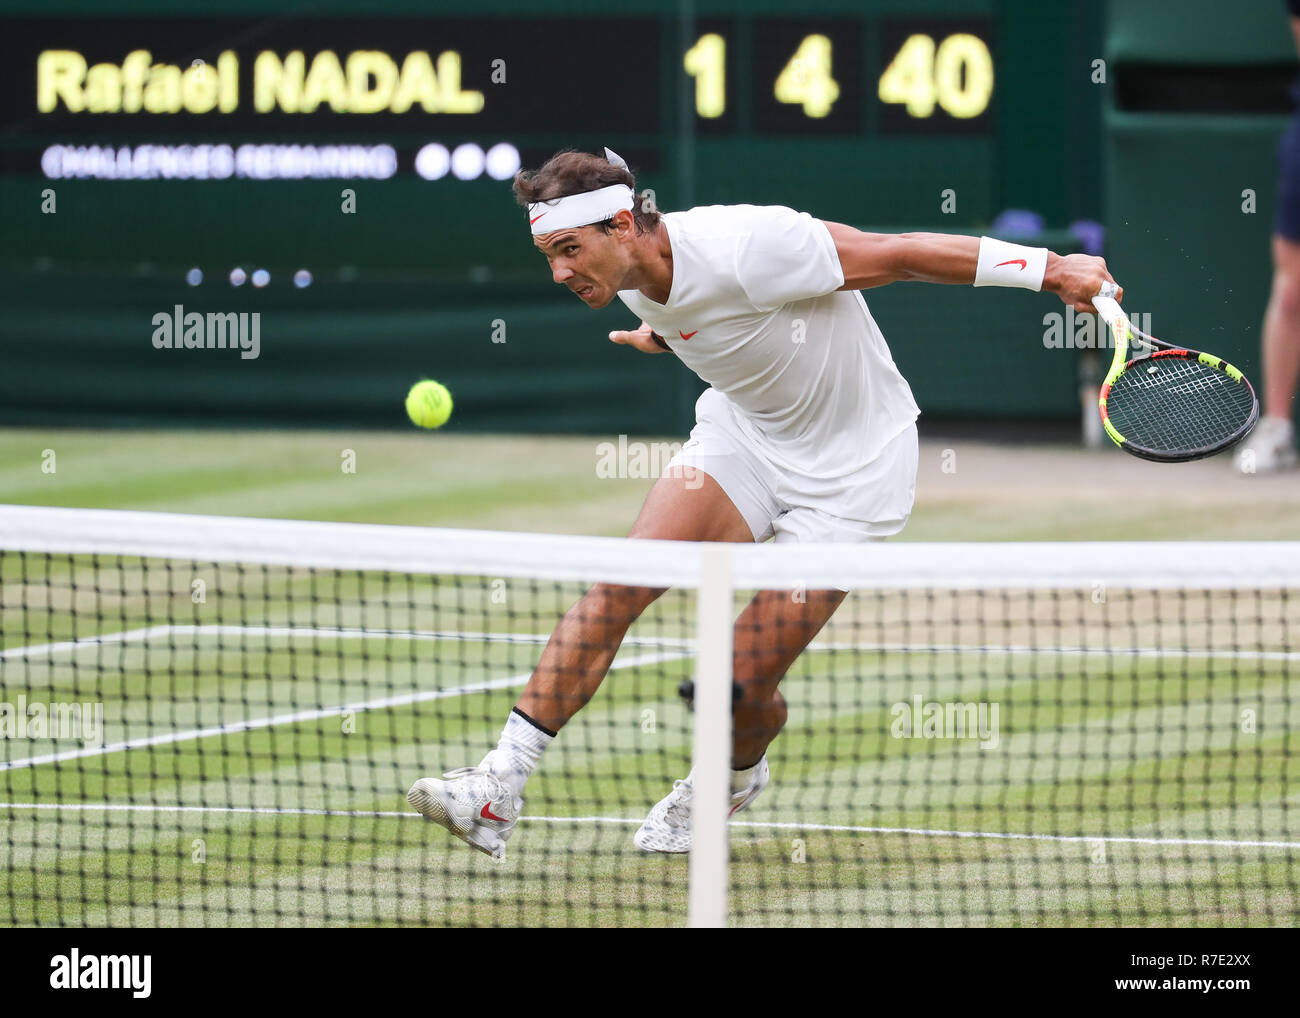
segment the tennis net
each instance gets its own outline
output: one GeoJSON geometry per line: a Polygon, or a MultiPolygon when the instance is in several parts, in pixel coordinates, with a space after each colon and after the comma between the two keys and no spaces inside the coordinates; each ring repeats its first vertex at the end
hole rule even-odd
{"type": "Polygon", "coordinates": [[[1300,912],[1294,696],[1300,545],[1288,543],[880,544],[858,547],[746,547],[83,510],[0,506],[0,814],[4,819],[0,924],[80,926],[381,925],[566,926],[705,925],[1294,925],[1300,912]],[[403,797],[415,779],[478,763],[492,747],[561,618],[570,661],[594,661],[625,619],[587,591],[669,590],[632,621],[603,684],[547,749],[523,793],[523,813],[501,861],[476,851],[414,812],[403,797]],[[790,717],[767,753],[771,784],[726,823],[733,671],[743,688],[735,714],[738,740],[761,739],[743,696],[786,666],[772,650],[808,639],[800,619],[850,591],[780,683],[790,717]],[[691,854],[642,852],[632,839],[654,804],[694,767],[695,811],[691,854]],[[693,713],[678,690],[694,681],[693,713]]]}

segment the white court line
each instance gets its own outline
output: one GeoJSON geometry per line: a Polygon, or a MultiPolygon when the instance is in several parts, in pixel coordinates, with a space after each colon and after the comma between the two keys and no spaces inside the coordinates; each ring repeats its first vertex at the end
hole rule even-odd
{"type": "MultiPolygon", "coordinates": [[[[340,715],[349,712],[360,712],[418,703],[523,685],[531,677],[531,672],[443,689],[407,693],[388,697],[235,722],[198,729],[165,733],[93,747],[65,751],[9,761],[0,762],[0,771],[22,769],[43,764],[98,756],[145,747],[170,744],[266,728],[282,724],[292,724],[340,715]]],[[[673,653],[658,653],[638,656],[611,664],[611,670],[634,667],[680,659],[682,655],[673,653]]]]}
{"type": "Polygon", "coordinates": [[[815,641],[806,649],[818,651],[855,651],[946,654],[979,653],[1014,655],[1049,655],[1058,654],[1069,657],[1129,657],[1300,661],[1300,651],[1228,650],[1215,650],[1206,648],[1116,647],[1107,648],[1070,646],[989,645],[870,643],[837,642],[824,643],[815,641]]]}
{"type": "Polygon", "coordinates": [[[284,815],[328,816],[376,818],[420,818],[421,814],[398,811],[356,811],[276,807],[209,807],[156,804],[64,803],[0,803],[0,808],[66,811],[80,812],[89,811],[158,813],[284,815]]]}
{"type": "Polygon", "coordinates": [[[125,643],[146,640],[155,635],[166,635],[173,628],[169,625],[161,625],[111,633],[85,637],[70,640],[12,648],[0,650],[0,658],[46,656],[65,651],[74,651],[87,647],[125,643]]]}
{"type": "MultiPolygon", "coordinates": [[[[288,626],[188,625],[162,624],[114,633],[92,635],[75,639],[0,650],[0,659],[46,656],[101,646],[147,641],[156,637],[179,635],[207,636],[292,637],[316,637],[350,639],[393,639],[424,642],[446,641],[527,644],[546,644],[551,634],[503,633],[475,631],[434,631],[288,626]]],[[[685,646],[692,641],[630,636],[623,641],[623,645],[656,647],[685,646]]]]}
{"type": "MultiPolygon", "coordinates": [[[[730,826],[763,830],[786,830],[843,833],[902,834],[929,837],[946,837],[970,839],[1017,840],[1077,843],[1141,844],[1147,845],[1300,849],[1300,842],[1089,835],[1066,836],[1059,835],[842,825],[811,824],[791,822],[749,822],[732,820],[730,826]]],[[[0,802],[0,808],[66,811],[81,811],[329,816],[359,818],[391,818],[422,819],[421,814],[399,811],[345,811],[303,808],[263,807],[202,807],[177,805],[85,803],[16,803],[0,802]]],[[[554,824],[598,824],[625,825],[642,823],[642,819],[596,816],[575,817],[523,816],[519,821],[554,824]]]]}
{"type": "Polygon", "coordinates": [[[1080,843],[1103,842],[1117,844],[1133,844],[1189,846],[1246,847],[1300,849],[1300,842],[1172,838],[1149,838],[1125,836],[1076,836],[902,828],[831,825],[806,825],[794,823],[732,821],[734,826],[770,829],[831,831],[836,832],[901,834],[921,836],[1009,840],[1023,840],[1080,843]]]}
{"type": "MultiPolygon", "coordinates": [[[[139,642],[159,637],[180,636],[315,637],[349,639],[393,639],[411,641],[448,641],[545,645],[551,634],[509,633],[474,631],[431,631],[280,626],[180,625],[165,624],[114,633],[95,635],[71,640],[0,650],[0,659],[46,656],[100,646],[139,642]]],[[[850,642],[826,642],[814,640],[807,649],[824,652],[846,651],[927,654],[951,654],[974,653],[1017,655],[1060,655],[1068,657],[1123,657],[1282,661],[1300,661],[1300,651],[1235,650],[1171,647],[1094,647],[1066,646],[925,644],[850,642]]],[[[623,646],[694,648],[694,639],[629,636],[623,640],[623,646]]]]}

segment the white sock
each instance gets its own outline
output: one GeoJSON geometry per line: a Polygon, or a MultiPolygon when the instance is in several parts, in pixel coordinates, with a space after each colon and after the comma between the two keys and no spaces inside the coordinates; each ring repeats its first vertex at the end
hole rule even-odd
{"type": "Polygon", "coordinates": [[[518,713],[512,711],[503,730],[497,747],[486,755],[480,765],[489,770],[504,782],[517,798],[521,797],[524,785],[554,737],[544,732],[518,713]]]}
{"type": "Polygon", "coordinates": [[[762,762],[762,757],[760,761],[751,767],[741,770],[731,769],[731,782],[730,787],[733,795],[745,790],[752,783],[755,773],[762,762]]]}

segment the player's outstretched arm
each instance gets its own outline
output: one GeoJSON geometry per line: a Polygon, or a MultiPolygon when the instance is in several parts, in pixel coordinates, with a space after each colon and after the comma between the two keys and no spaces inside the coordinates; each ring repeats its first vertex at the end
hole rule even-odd
{"type": "MultiPolygon", "coordinates": [[[[836,247],[845,279],[844,289],[864,289],[901,281],[917,281],[969,285],[977,282],[982,238],[932,233],[878,234],[864,232],[842,224],[825,222],[836,247]]],[[[1036,275],[1027,283],[1017,282],[1014,277],[990,281],[989,285],[1018,285],[1057,293],[1063,301],[1081,311],[1092,311],[1091,298],[1099,292],[1103,281],[1114,281],[1101,258],[1079,254],[1062,256],[1047,250],[1045,264],[1038,262],[1042,271],[1041,286],[1036,275]]],[[[1024,259],[1011,258],[1010,272],[1034,270],[1024,259]]]]}

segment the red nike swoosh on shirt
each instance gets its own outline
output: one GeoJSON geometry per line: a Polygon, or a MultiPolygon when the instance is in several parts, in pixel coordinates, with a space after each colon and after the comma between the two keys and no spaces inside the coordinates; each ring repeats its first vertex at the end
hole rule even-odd
{"type": "Polygon", "coordinates": [[[544,213],[534,218],[530,219],[530,225],[534,224],[548,213],[544,213]]]}
{"type": "Polygon", "coordinates": [[[995,267],[1000,267],[1006,265],[1018,264],[1021,270],[1026,268],[1027,264],[1025,259],[1013,259],[996,264],[995,267]]]}
{"type": "Polygon", "coordinates": [[[485,803],[480,814],[483,818],[500,822],[507,822],[505,818],[497,816],[490,811],[490,803],[485,803]]]}
{"type": "Polygon", "coordinates": [[[698,333],[699,330],[695,330],[688,334],[684,333],[679,330],[679,336],[684,340],[688,340],[698,333]]]}

